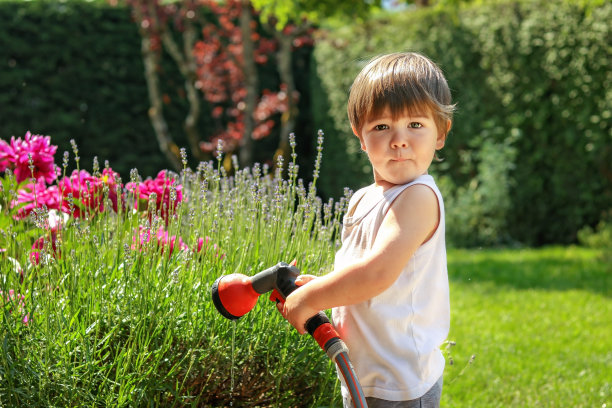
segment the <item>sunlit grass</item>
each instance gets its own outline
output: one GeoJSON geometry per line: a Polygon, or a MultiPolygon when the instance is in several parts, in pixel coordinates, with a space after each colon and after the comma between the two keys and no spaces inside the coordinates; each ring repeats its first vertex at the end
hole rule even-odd
{"type": "Polygon", "coordinates": [[[612,273],[609,265],[599,259],[599,252],[571,247],[530,250],[498,250],[450,251],[449,270],[451,281],[452,328],[449,338],[458,344],[450,349],[454,365],[446,367],[442,407],[610,407],[612,402],[612,273]],[[466,367],[472,355],[476,355],[473,363],[466,367]]]}

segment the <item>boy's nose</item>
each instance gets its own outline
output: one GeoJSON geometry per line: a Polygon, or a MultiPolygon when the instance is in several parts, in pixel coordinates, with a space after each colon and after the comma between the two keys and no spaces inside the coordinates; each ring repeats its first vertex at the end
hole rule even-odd
{"type": "Polygon", "coordinates": [[[397,133],[396,133],[391,141],[391,147],[394,148],[404,148],[408,147],[408,143],[407,138],[406,136],[399,133],[399,132],[397,133]]]}

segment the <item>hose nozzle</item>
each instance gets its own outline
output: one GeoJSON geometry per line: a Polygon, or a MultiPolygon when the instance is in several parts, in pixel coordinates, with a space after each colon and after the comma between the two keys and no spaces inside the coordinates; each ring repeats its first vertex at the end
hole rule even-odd
{"type": "Polygon", "coordinates": [[[214,283],[212,287],[212,297],[214,305],[220,314],[231,320],[236,320],[250,311],[255,305],[260,294],[254,291],[251,282],[250,277],[240,274],[232,274],[219,277],[214,283]]]}
{"type": "Polygon", "coordinates": [[[256,303],[259,296],[275,289],[285,298],[296,288],[295,279],[300,273],[298,268],[283,262],[282,262],[257,274],[251,277],[241,274],[236,273],[219,277],[214,283],[212,287],[212,297],[214,305],[221,315],[229,319],[234,320],[239,318],[252,310],[256,303]]]}
{"type": "MultiPolygon", "coordinates": [[[[274,290],[271,300],[282,301],[298,287],[295,281],[300,272],[296,266],[281,262],[276,265],[261,272],[251,277],[236,273],[219,277],[212,286],[212,296],[214,305],[221,315],[232,320],[238,319],[253,309],[259,296],[274,290]]],[[[321,348],[326,352],[332,344],[340,339],[325,313],[321,311],[306,322],[306,329],[315,339],[321,348]]]]}

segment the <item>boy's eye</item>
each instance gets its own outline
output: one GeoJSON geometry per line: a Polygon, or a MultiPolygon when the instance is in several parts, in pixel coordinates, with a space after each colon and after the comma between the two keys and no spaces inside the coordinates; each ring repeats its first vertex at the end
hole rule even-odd
{"type": "Polygon", "coordinates": [[[384,130],[388,129],[388,126],[384,124],[377,124],[379,125],[375,125],[374,129],[377,130],[384,130]]]}
{"type": "Polygon", "coordinates": [[[417,129],[423,127],[423,125],[421,123],[417,122],[411,122],[409,125],[410,129],[411,128],[417,129]]]}

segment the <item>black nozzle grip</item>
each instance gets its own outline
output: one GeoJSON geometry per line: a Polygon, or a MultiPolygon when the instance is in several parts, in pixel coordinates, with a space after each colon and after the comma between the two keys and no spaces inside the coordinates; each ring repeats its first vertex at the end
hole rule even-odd
{"type": "Polygon", "coordinates": [[[311,336],[314,336],[314,333],[317,328],[322,325],[326,323],[330,323],[329,319],[326,314],[322,311],[320,311],[320,312],[310,318],[306,321],[305,327],[308,332],[311,336]]]}
{"type": "Polygon", "coordinates": [[[280,294],[285,298],[296,289],[295,280],[300,273],[298,268],[281,261],[280,263],[257,274],[251,278],[253,289],[260,294],[266,293],[276,288],[280,294]]]}
{"type": "Polygon", "coordinates": [[[308,332],[315,340],[321,348],[323,350],[327,353],[330,358],[335,359],[336,351],[333,351],[331,355],[329,350],[336,350],[338,345],[339,343],[344,345],[339,335],[330,322],[326,314],[322,311],[312,317],[306,322],[305,327],[308,332]]]}
{"type": "MultiPolygon", "coordinates": [[[[262,294],[275,289],[284,300],[294,291],[299,287],[294,282],[301,272],[295,265],[291,265],[280,261],[280,263],[257,274],[251,278],[252,287],[257,293],[262,294]]],[[[327,350],[326,344],[332,339],[339,339],[338,335],[333,328],[325,312],[321,311],[310,318],[306,321],[305,327],[309,334],[315,338],[315,339],[324,350],[327,350]],[[321,330],[316,334],[318,328],[326,324],[330,325],[325,330],[321,330]]]]}

